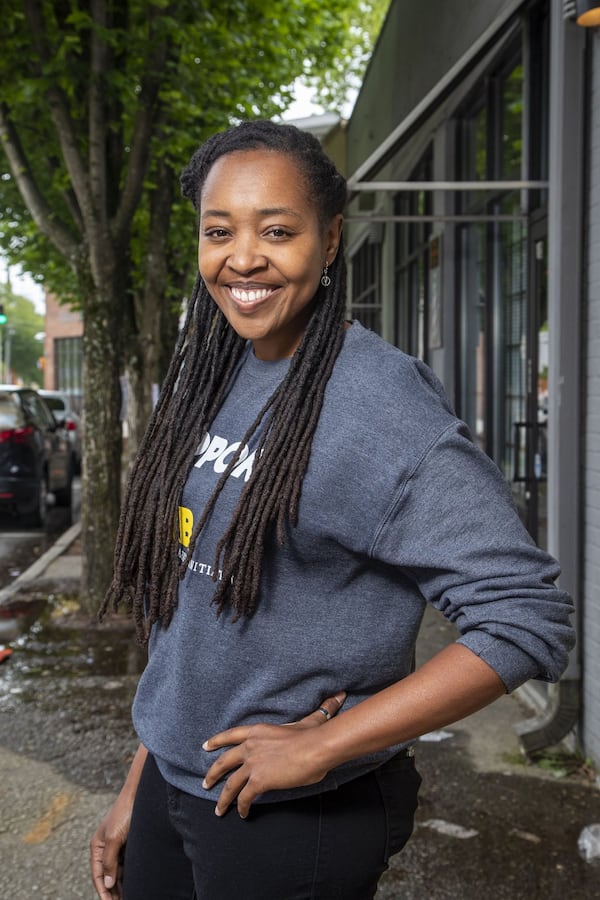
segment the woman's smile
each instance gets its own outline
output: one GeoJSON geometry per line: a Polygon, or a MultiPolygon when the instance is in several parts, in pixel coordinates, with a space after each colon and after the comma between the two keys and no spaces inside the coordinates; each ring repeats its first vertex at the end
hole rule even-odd
{"type": "Polygon", "coordinates": [[[244,287],[236,285],[230,285],[229,287],[233,300],[245,306],[251,306],[254,304],[262,302],[272,295],[276,289],[270,288],[251,286],[244,287]]]}

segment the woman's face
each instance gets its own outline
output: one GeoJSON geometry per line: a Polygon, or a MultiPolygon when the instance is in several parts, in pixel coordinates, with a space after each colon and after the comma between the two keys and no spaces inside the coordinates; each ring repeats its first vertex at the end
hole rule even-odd
{"type": "Polygon", "coordinates": [[[201,196],[199,243],[199,271],[211,295],[233,328],[241,337],[252,340],[257,358],[273,360],[293,355],[299,344],[312,311],[312,304],[325,263],[331,264],[338,249],[343,217],[338,215],[323,227],[306,187],[305,178],[291,156],[269,150],[234,151],[218,159],[209,171],[201,196]]]}

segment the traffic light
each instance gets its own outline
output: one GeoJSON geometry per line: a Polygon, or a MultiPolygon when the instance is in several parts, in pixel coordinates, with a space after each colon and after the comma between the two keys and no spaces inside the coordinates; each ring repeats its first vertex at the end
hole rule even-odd
{"type": "Polygon", "coordinates": [[[4,305],[0,304],[0,325],[6,324],[7,320],[7,316],[4,309],[4,305]]]}

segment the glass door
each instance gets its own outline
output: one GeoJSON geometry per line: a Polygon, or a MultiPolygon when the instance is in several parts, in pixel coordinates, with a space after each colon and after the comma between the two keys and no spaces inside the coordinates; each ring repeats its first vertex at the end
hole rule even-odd
{"type": "MultiPolygon", "coordinates": [[[[492,193],[468,191],[460,197],[461,211],[473,217],[473,222],[460,229],[457,245],[460,253],[459,330],[458,408],[470,427],[477,442],[497,464],[510,486],[518,512],[534,539],[544,547],[547,540],[546,505],[548,395],[547,391],[548,333],[546,275],[546,216],[542,198],[510,189],[502,190],[501,183],[540,174],[543,161],[526,143],[529,125],[525,115],[525,72],[518,47],[515,54],[488,79],[471,103],[459,129],[459,176],[466,180],[498,180],[499,188],[492,193]]],[[[536,132],[531,139],[537,147],[542,137],[536,132]]]]}
{"type": "MultiPolygon", "coordinates": [[[[463,230],[462,251],[463,300],[461,310],[461,396],[460,413],[470,426],[475,440],[495,461],[509,483],[518,512],[533,538],[544,548],[547,542],[547,469],[548,375],[547,224],[545,219],[527,225],[518,219],[508,224],[502,223],[487,230],[487,241],[482,226],[471,226],[463,230]]],[[[509,211],[509,198],[497,210],[509,211]]]]}
{"type": "Polygon", "coordinates": [[[547,434],[548,420],[548,381],[549,345],[547,287],[547,226],[544,220],[536,223],[530,228],[529,251],[529,292],[530,300],[528,314],[526,352],[526,382],[525,415],[522,420],[514,423],[514,448],[512,488],[522,517],[529,531],[540,546],[547,547],[547,482],[548,448],[547,434]]]}

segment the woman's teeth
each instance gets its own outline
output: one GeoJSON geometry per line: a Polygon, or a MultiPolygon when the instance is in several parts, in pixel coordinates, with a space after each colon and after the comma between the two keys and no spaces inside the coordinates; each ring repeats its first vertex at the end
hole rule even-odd
{"type": "Polygon", "coordinates": [[[249,303],[264,299],[271,293],[271,289],[259,289],[245,290],[231,286],[230,290],[233,297],[238,301],[244,303],[249,303]]]}

